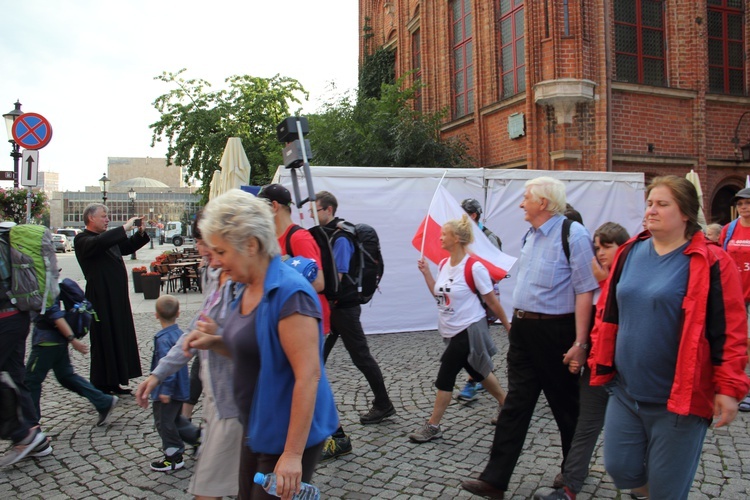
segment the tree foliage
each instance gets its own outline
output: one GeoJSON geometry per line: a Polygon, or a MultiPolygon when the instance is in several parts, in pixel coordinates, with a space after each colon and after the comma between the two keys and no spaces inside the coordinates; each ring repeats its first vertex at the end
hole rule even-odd
{"type": "Polygon", "coordinates": [[[455,139],[444,140],[440,134],[440,126],[446,113],[428,114],[415,111],[411,105],[420,84],[402,89],[404,78],[393,84],[381,84],[380,98],[360,96],[355,104],[348,95],[337,97],[324,104],[320,113],[309,116],[311,145],[315,164],[337,166],[443,167],[469,167],[474,166],[464,143],[455,139]]]}
{"type": "Polygon", "coordinates": [[[276,167],[282,163],[281,152],[282,148],[275,138],[277,124],[290,115],[290,104],[301,102],[298,96],[307,98],[307,93],[297,80],[277,75],[271,78],[254,77],[247,75],[235,75],[225,79],[225,89],[210,91],[210,82],[200,79],[185,80],[181,76],[186,70],[182,69],[176,73],[164,72],[155,78],[175,88],[155,99],[153,105],[161,115],[160,119],[149,126],[153,129],[152,146],[163,140],[167,143],[166,164],[185,167],[186,180],[195,179],[202,181],[201,193],[207,202],[213,172],[220,169],[220,160],[229,137],[240,137],[251,166],[251,183],[257,185],[268,183],[276,167]]]}

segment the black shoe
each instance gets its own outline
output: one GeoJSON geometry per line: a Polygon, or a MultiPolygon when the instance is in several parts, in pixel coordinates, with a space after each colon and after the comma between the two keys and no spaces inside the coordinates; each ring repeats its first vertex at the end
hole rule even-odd
{"type": "Polygon", "coordinates": [[[501,490],[482,480],[466,480],[461,482],[461,488],[478,496],[494,499],[504,499],[504,490],[501,490]]]}
{"type": "Polygon", "coordinates": [[[373,406],[371,410],[367,413],[360,416],[360,422],[365,425],[370,424],[376,424],[381,422],[385,419],[396,414],[396,411],[392,403],[389,407],[382,409],[373,406]]]}
{"type": "Polygon", "coordinates": [[[342,437],[329,437],[326,441],[321,456],[320,461],[322,462],[333,459],[340,456],[348,454],[352,452],[352,447],[350,439],[347,435],[342,437]]]}
{"type": "Polygon", "coordinates": [[[127,395],[131,395],[132,394],[132,390],[131,389],[127,387],[123,388],[118,386],[114,386],[111,390],[111,394],[127,395]]]}
{"type": "Polygon", "coordinates": [[[165,472],[177,470],[182,469],[184,465],[182,454],[178,453],[172,456],[165,456],[163,460],[161,460],[151,463],[150,468],[155,471],[165,472]]]}
{"type": "Polygon", "coordinates": [[[103,426],[107,424],[111,416],[114,409],[118,403],[119,399],[117,396],[112,396],[112,400],[109,407],[105,410],[99,411],[99,418],[97,422],[96,426],[103,426]]]}

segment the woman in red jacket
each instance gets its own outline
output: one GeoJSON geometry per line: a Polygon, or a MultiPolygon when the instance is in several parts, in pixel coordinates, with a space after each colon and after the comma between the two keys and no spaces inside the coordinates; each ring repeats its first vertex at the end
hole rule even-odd
{"type": "Polygon", "coordinates": [[[593,351],[589,359],[592,386],[614,381],[605,419],[604,451],[605,467],[619,489],[649,486],[651,499],[686,499],[697,468],[706,431],[713,417],[717,428],[729,424],[736,417],[738,401],[748,392],[748,379],[745,374],[747,321],[741,285],[736,266],[728,255],[715,245],[708,245],[697,221],[699,202],[694,186],[681,176],[656,177],[647,188],[646,230],[619,248],[608,284],[603,289],[599,304],[604,310],[597,318],[592,336],[593,351]]]}

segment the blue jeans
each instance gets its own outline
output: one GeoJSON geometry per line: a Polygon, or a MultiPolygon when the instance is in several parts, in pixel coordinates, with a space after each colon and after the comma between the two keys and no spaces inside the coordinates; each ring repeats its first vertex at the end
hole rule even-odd
{"type": "Polygon", "coordinates": [[[681,500],[687,498],[698,466],[703,443],[710,421],[694,415],[682,416],[668,411],[665,404],[636,402],[619,387],[614,385],[609,399],[605,417],[604,442],[604,457],[605,467],[619,489],[636,488],[648,483],[650,498],[665,500],[674,499],[681,500]]]}
{"type": "Polygon", "coordinates": [[[37,422],[41,416],[40,407],[40,401],[42,384],[51,369],[61,386],[89,400],[99,412],[108,410],[112,403],[112,396],[103,393],[97,389],[87,380],[75,373],[71,364],[67,344],[44,346],[36,345],[32,347],[28,362],[24,381],[31,395],[36,410],[37,422]]]}

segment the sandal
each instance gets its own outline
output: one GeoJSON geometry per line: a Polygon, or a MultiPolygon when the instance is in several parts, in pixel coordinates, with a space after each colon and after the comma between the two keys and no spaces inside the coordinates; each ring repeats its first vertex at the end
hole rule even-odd
{"type": "Polygon", "coordinates": [[[738,407],[739,411],[744,412],[750,412],[750,395],[748,395],[739,403],[738,407]]]}

